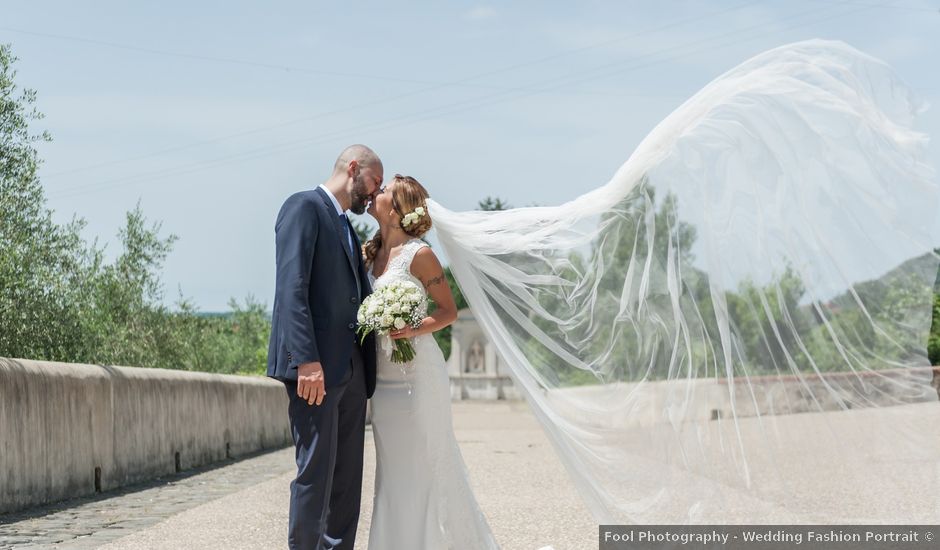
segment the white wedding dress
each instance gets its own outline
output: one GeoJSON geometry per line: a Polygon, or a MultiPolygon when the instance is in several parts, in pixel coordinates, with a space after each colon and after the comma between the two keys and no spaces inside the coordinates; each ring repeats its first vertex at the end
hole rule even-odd
{"type": "MultiPolygon", "coordinates": [[[[377,363],[377,386],[372,399],[372,426],[376,450],[376,471],[373,513],[368,546],[370,550],[439,550],[455,548],[481,549],[498,548],[487,523],[471,491],[468,474],[457,444],[452,425],[449,382],[443,354],[431,334],[414,337],[415,360],[404,364],[393,363],[389,357],[389,341],[379,345],[377,363]]],[[[418,250],[427,244],[414,238],[404,245],[400,253],[391,259],[385,272],[376,280],[370,269],[369,278],[376,290],[395,281],[404,280],[414,283],[425,293],[423,285],[410,272],[411,262],[418,250]]],[[[421,307],[426,314],[426,299],[421,307]]]]}

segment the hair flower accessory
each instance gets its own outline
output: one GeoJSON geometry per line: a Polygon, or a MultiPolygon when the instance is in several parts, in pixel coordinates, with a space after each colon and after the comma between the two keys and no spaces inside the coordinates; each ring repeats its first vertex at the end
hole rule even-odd
{"type": "Polygon", "coordinates": [[[424,216],[426,212],[424,207],[418,206],[414,211],[409,213],[404,216],[401,223],[403,227],[407,227],[414,223],[417,223],[420,218],[424,216]]]}

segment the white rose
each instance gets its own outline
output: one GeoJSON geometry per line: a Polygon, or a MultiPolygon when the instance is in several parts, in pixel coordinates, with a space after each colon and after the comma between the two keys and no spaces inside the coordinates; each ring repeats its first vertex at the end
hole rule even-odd
{"type": "Polygon", "coordinates": [[[392,326],[393,322],[393,317],[390,315],[384,315],[381,319],[381,323],[383,327],[387,327],[392,326]]]}
{"type": "Polygon", "coordinates": [[[392,314],[396,314],[401,312],[401,305],[397,303],[392,303],[388,309],[388,312],[392,314]]]}
{"type": "Polygon", "coordinates": [[[425,210],[424,208],[419,206],[414,211],[417,215],[422,216],[425,214],[425,210]]]}

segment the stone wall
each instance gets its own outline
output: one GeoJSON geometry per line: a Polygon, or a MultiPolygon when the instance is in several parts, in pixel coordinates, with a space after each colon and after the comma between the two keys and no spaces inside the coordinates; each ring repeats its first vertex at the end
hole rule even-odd
{"type": "Polygon", "coordinates": [[[83,365],[0,358],[0,513],[107,490],[264,449],[272,449],[292,445],[287,411],[288,399],[282,383],[263,377],[226,375],[155,369],[83,365]]]}

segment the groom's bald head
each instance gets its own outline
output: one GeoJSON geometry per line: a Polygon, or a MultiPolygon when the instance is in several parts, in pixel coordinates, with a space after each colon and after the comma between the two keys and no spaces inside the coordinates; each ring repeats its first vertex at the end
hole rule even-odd
{"type": "Polygon", "coordinates": [[[338,174],[346,172],[351,162],[354,161],[361,167],[365,168],[367,167],[375,169],[379,168],[382,164],[377,154],[367,146],[359,144],[355,144],[349,146],[343,150],[337,159],[334,165],[334,174],[338,174]]]}
{"type": "Polygon", "coordinates": [[[326,185],[340,202],[344,209],[348,209],[357,214],[364,213],[367,205],[374,197],[383,180],[383,167],[378,155],[368,147],[360,144],[355,144],[344,149],[335,162],[333,174],[326,185]]]}

